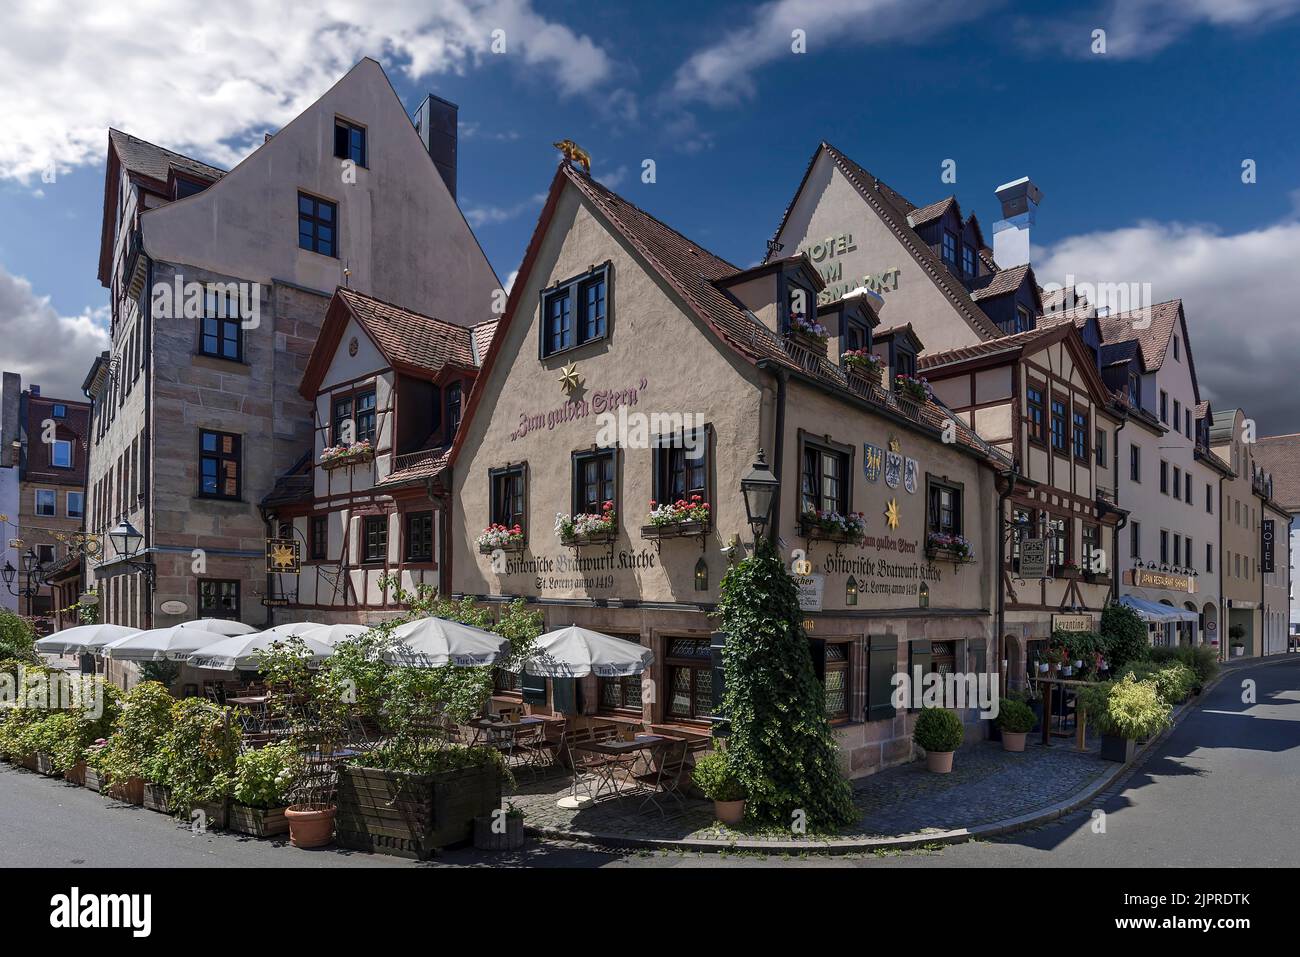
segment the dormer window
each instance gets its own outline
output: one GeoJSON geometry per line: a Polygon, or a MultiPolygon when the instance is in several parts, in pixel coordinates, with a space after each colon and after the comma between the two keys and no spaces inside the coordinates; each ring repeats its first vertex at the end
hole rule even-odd
{"type": "Polygon", "coordinates": [[[1033,328],[1033,320],[1029,310],[1023,305],[1016,306],[1016,317],[1014,329],[1015,334],[1027,331],[1033,328]]]}
{"type": "Polygon", "coordinates": [[[842,333],[841,352],[853,351],[871,348],[871,339],[869,327],[863,323],[850,319],[846,319],[842,333]]]}
{"type": "Polygon", "coordinates": [[[974,277],[976,273],[976,264],[975,255],[973,247],[968,244],[964,244],[962,248],[962,265],[964,274],[970,277],[974,277]]]}
{"type": "Polygon", "coordinates": [[[957,263],[957,238],[951,231],[945,230],[942,237],[942,257],[944,261],[955,267],[957,263]]]}
{"type": "Polygon", "coordinates": [[[1136,373],[1130,373],[1128,385],[1128,396],[1130,404],[1135,408],[1140,408],[1140,383],[1139,378],[1136,373]]]}
{"type": "Polygon", "coordinates": [[[606,264],[544,291],[542,295],[540,356],[544,358],[606,337],[610,318],[610,263],[606,264]]]}
{"type": "Polygon", "coordinates": [[[816,306],[816,295],[809,289],[788,279],[788,328],[796,330],[817,325],[816,306]]]}

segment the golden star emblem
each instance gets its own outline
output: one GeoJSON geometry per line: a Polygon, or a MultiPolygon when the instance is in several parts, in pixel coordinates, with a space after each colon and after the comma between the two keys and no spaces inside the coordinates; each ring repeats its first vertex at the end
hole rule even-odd
{"type": "Polygon", "coordinates": [[[893,529],[898,528],[900,521],[899,509],[898,509],[896,498],[890,500],[884,512],[887,522],[888,528],[893,529]]]}
{"type": "Polygon", "coordinates": [[[291,567],[294,562],[294,551],[291,547],[284,545],[277,545],[272,548],[272,562],[275,567],[291,567]]]}
{"type": "Polygon", "coordinates": [[[584,377],[576,371],[576,364],[571,362],[566,366],[562,367],[559,380],[566,392],[571,394],[583,385],[584,377]]]}

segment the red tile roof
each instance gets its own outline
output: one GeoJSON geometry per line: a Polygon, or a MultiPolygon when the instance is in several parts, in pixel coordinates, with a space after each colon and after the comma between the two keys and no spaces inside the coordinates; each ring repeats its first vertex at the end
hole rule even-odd
{"type": "Polygon", "coordinates": [[[1181,300],[1176,299],[1154,305],[1149,308],[1098,316],[1098,323],[1103,343],[1108,344],[1132,339],[1138,343],[1145,372],[1158,370],[1163,363],[1182,308],[1181,300]]]}
{"type": "Polygon", "coordinates": [[[1056,332],[1055,327],[1043,327],[942,352],[921,355],[917,361],[918,369],[924,371],[997,354],[1018,352],[1040,339],[1044,339],[1056,332]]]}
{"type": "Polygon", "coordinates": [[[1012,267],[989,275],[979,277],[973,285],[970,295],[976,301],[1013,293],[1019,289],[1027,277],[1032,278],[1032,270],[1029,264],[1012,267]]]}
{"type": "Polygon", "coordinates": [[[363,327],[384,355],[395,365],[403,365],[434,372],[449,364],[471,369],[476,367],[470,343],[471,330],[466,328],[406,309],[341,286],[335,295],[346,303],[351,314],[363,327]]]}
{"type": "Polygon", "coordinates": [[[427,449],[422,452],[398,456],[395,464],[402,466],[374,485],[374,489],[389,489],[436,478],[444,472],[450,460],[450,445],[439,448],[427,449]]]}
{"type": "Polygon", "coordinates": [[[940,218],[951,208],[958,205],[955,196],[950,196],[927,206],[913,211],[907,215],[907,221],[914,229],[940,218]]]}

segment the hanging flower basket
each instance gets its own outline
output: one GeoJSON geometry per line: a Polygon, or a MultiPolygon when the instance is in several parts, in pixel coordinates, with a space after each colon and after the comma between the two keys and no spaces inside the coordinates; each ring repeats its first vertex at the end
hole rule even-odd
{"type": "Polygon", "coordinates": [[[354,444],[328,447],[323,450],[319,462],[322,468],[328,470],[355,465],[373,460],[374,451],[368,439],[354,444]]]}
{"type": "Polygon", "coordinates": [[[841,357],[841,364],[849,377],[860,380],[867,385],[880,387],[882,382],[882,371],[884,364],[882,359],[866,349],[845,351],[841,357]]]}
{"type": "Polygon", "coordinates": [[[927,559],[934,560],[950,561],[955,565],[974,563],[973,545],[963,536],[932,532],[927,535],[925,551],[927,559]]]}
{"type": "Polygon", "coordinates": [[[901,400],[917,404],[924,404],[933,398],[933,390],[928,381],[922,377],[915,377],[899,373],[894,380],[894,389],[901,400]]]}

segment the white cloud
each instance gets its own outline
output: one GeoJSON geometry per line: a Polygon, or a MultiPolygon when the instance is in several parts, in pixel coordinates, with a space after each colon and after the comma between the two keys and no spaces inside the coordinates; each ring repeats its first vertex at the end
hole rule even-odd
{"type": "Polygon", "coordinates": [[[1106,56],[1122,59],[1150,56],[1173,44],[1198,27],[1243,29],[1271,24],[1300,13],[1300,0],[1109,0],[1087,14],[1077,14],[1065,19],[1033,20],[1026,18],[1017,21],[1016,28],[1022,43],[1032,49],[1051,49],[1076,58],[1092,58],[1092,30],[1106,30],[1106,56]]]}
{"type": "Polygon", "coordinates": [[[510,206],[464,204],[463,209],[466,219],[472,228],[477,229],[483,226],[498,224],[510,221],[533,209],[540,207],[546,201],[547,193],[542,192],[533,195],[527,199],[510,206]]]}
{"type": "Polygon", "coordinates": [[[701,100],[716,106],[728,105],[753,96],[758,88],[754,76],[759,69],[782,59],[791,66],[799,54],[792,52],[793,30],[805,31],[807,56],[832,46],[860,44],[892,44],[923,39],[960,22],[971,20],[983,14],[995,0],[937,0],[918,12],[915,0],[774,0],[756,9],[745,26],[725,34],[719,41],[694,53],[676,72],[671,91],[680,101],[701,100]]]}
{"type": "Polygon", "coordinates": [[[233,165],[258,143],[265,130],[278,128],[302,111],[363,56],[373,56],[412,79],[511,62],[528,72],[530,84],[551,86],[562,96],[586,95],[601,109],[625,115],[632,93],[610,87],[623,68],[593,40],[534,12],[530,0],[396,0],[380,4],[357,0],[323,0],[307,12],[304,5],[232,0],[217,11],[200,0],[143,0],[129,5],[90,0],[9,0],[0,41],[0,115],[14,118],[0,142],[0,178],[26,180],[52,167],[63,169],[98,162],[106,155],[107,127],[115,125],[143,138],[224,165],[233,165]],[[493,30],[504,30],[505,53],[492,53],[493,30]]]}
{"type": "Polygon", "coordinates": [[[1300,431],[1293,385],[1300,345],[1297,334],[1295,264],[1300,261],[1300,219],[1289,217],[1271,226],[1230,234],[1205,225],[1145,222],[1126,228],[1066,238],[1035,258],[1035,272],[1040,283],[1063,283],[1068,273],[1085,282],[1150,282],[1154,302],[1182,298],[1202,397],[1218,408],[1242,407],[1260,423],[1262,434],[1300,431]]]}
{"type": "Polygon", "coordinates": [[[75,399],[82,398],[81,386],[94,358],[110,345],[107,327],[109,312],[107,305],[93,310],[88,308],[77,316],[61,316],[46,297],[37,297],[27,279],[13,276],[0,265],[0,341],[5,344],[2,364],[5,371],[17,372],[22,376],[24,387],[34,384],[40,385],[44,394],[55,397],[75,399]]]}

